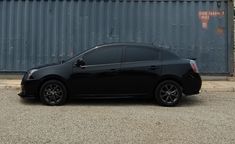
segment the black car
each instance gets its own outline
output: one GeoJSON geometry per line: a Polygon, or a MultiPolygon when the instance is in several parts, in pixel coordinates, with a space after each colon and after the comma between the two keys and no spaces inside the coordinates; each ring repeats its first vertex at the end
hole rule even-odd
{"type": "Polygon", "coordinates": [[[201,86],[201,80],[196,63],[194,60],[180,58],[174,54],[164,49],[152,45],[133,43],[114,43],[97,46],[82,53],[66,61],[56,64],[48,65],[34,68],[25,73],[21,83],[22,89],[19,95],[23,98],[39,98],[44,104],[51,105],[60,105],[65,103],[68,98],[154,98],[160,105],[169,106],[173,106],[177,104],[183,95],[191,95],[199,93],[201,86]]]}

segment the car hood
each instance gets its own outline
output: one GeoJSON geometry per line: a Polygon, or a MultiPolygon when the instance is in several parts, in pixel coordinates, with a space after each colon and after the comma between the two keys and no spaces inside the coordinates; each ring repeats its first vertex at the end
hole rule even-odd
{"type": "Polygon", "coordinates": [[[29,71],[33,69],[39,69],[51,66],[53,66],[61,64],[62,63],[50,63],[52,64],[47,64],[38,66],[30,69],[29,71]]]}

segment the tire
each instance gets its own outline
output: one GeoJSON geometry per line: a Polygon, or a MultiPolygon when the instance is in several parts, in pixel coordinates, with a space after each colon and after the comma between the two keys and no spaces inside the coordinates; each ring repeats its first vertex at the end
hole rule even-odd
{"type": "Polygon", "coordinates": [[[181,100],[182,94],[182,89],[180,85],[176,82],[172,80],[167,80],[160,83],[155,90],[155,92],[154,96],[158,104],[159,104],[163,106],[176,106],[179,102],[181,100]]]}
{"type": "Polygon", "coordinates": [[[61,105],[62,105],[66,102],[67,98],[67,91],[65,86],[64,85],[64,84],[57,80],[50,80],[48,81],[47,81],[43,84],[42,85],[40,91],[40,99],[43,104],[52,106],[61,105]]]}

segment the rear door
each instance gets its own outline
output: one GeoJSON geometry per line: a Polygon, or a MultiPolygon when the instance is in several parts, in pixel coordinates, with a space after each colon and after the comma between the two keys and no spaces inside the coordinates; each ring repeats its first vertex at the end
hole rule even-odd
{"type": "Polygon", "coordinates": [[[147,94],[150,94],[154,88],[161,72],[161,62],[159,56],[159,50],[153,47],[143,46],[126,46],[124,49],[124,55],[122,60],[121,69],[121,73],[123,81],[122,90],[122,92],[127,94],[139,96],[143,96],[147,94]]]}

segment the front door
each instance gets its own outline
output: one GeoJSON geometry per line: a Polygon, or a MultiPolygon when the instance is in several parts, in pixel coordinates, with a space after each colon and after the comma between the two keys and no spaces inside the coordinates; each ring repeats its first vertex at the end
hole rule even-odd
{"type": "Polygon", "coordinates": [[[106,46],[98,48],[97,48],[88,52],[81,56],[81,58],[85,63],[85,65],[80,67],[76,66],[73,69],[73,73],[71,77],[72,81],[72,87],[73,94],[74,92],[76,96],[93,96],[97,95],[104,96],[104,97],[109,96],[114,93],[118,94],[121,83],[120,84],[121,80],[119,73],[120,73],[120,69],[122,53],[122,47],[118,46],[106,46]]]}

